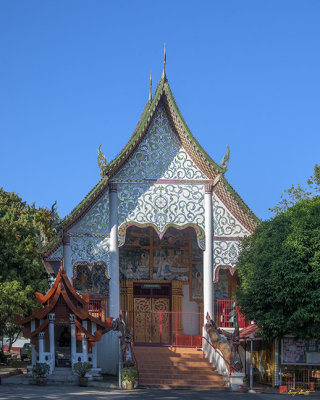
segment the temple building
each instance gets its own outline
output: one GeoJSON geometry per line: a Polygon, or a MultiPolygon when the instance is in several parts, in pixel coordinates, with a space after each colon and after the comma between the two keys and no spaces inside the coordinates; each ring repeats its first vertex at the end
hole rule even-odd
{"type": "MultiPolygon", "coordinates": [[[[42,251],[42,258],[48,273],[60,276],[60,283],[66,276],[61,293],[67,292],[71,302],[62,296],[68,307],[68,315],[74,315],[64,325],[70,337],[71,358],[87,359],[89,354],[95,367],[101,367],[104,372],[115,373],[117,366],[117,333],[107,331],[107,318],[117,318],[120,310],[127,311],[135,344],[189,345],[201,342],[204,317],[208,312],[220,326],[232,329],[234,314],[238,310],[232,298],[238,281],[236,267],[240,239],[254,232],[258,219],[224,177],[228,167],[229,150],[220,165],[213,160],[197,141],[189,129],[176,103],[166,76],[164,63],[163,73],[152,98],[151,93],[138,123],[127,144],[114,160],[108,164],[99,149],[100,181],[63,221],[60,232],[42,251]],[[87,308],[79,318],[71,303],[81,307],[83,297],[87,299],[87,308]],[[93,342],[89,352],[81,332],[93,342]],[[59,270],[61,254],[64,260],[64,271],[59,270]],[[79,355],[76,349],[81,340],[82,346],[79,355]],[[75,322],[78,334],[73,331],[75,322]]],[[[58,318],[50,311],[45,323],[59,335],[58,318]]],[[[58,285],[41,300],[45,311],[49,306],[48,299],[58,296],[58,285]]],[[[34,334],[40,334],[44,311],[39,311],[39,322],[30,321],[34,334]]],[[[49,342],[49,351],[42,354],[54,355],[49,342]]],[[[39,336],[38,351],[42,344],[39,336]]]]}

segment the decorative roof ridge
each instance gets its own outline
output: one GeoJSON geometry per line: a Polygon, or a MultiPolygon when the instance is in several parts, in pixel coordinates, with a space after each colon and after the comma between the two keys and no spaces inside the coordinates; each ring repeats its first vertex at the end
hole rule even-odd
{"type": "Polygon", "coordinates": [[[154,95],[151,102],[149,98],[143,110],[140,118],[129,140],[125,146],[105,168],[103,177],[86,196],[62,221],[62,232],[60,232],[40,251],[41,255],[50,254],[57,243],[57,241],[63,237],[63,232],[70,228],[93,204],[108,184],[109,180],[118,170],[130,156],[139,144],[144,136],[153,116],[157,106],[161,99],[164,93],[166,100],[170,102],[180,122],[183,129],[193,146],[206,162],[212,172],[211,179],[218,174],[222,174],[222,179],[227,189],[241,208],[257,223],[260,221],[228,182],[224,175],[226,170],[217,164],[202,147],[192,133],[184,119],[180,110],[176,102],[165,73],[159,81],[154,95]]]}
{"type": "Polygon", "coordinates": [[[190,129],[185,121],[181,112],[176,102],[170,86],[168,80],[166,79],[164,86],[166,92],[168,96],[171,101],[174,108],[178,116],[181,121],[183,127],[189,138],[197,148],[205,159],[210,162],[210,163],[214,169],[223,174],[226,171],[214,161],[203,148],[192,133],[190,129]]]}
{"type": "Polygon", "coordinates": [[[257,224],[261,223],[261,219],[257,217],[247,204],[245,202],[242,198],[232,186],[225,177],[223,174],[222,179],[222,180],[229,192],[234,195],[236,199],[240,206],[246,210],[257,224]]]}
{"type": "Polygon", "coordinates": [[[143,136],[150,121],[155,111],[156,107],[160,100],[163,90],[163,86],[165,81],[161,79],[158,83],[154,96],[150,104],[149,100],[145,106],[140,118],[137,124],[135,129],[129,139],[129,140],[125,146],[108,165],[105,170],[105,174],[109,176],[113,175],[118,168],[118,165],[131,154],[138,144],[143,136]]]}
{"type": "Polygon", "coordinates": [[[42,258],[47,257],[61,244],[63,240],[63,234],[66,230],[71,228],[71,226],[75,224],[85,211],[91,208],[91,207],[98,199],[103,192],[107,186],[109,181],[107,177],[103,177],[84,198],[63,220],[61,224],[61,229],[39,252],[42,258]]]}

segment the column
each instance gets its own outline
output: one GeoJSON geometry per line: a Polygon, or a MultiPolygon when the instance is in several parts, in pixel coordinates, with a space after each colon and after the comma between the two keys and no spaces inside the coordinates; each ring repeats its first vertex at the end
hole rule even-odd
{"type": "Polygon", "coordinates": [[[120,309],[120,294],[119,271],[119,258],[118,235],[118,201],[117,186],[114,184],[110,184],[109,190],[110,196],[110,261],[111,265],[110,272],[111,277],[110,284],[110,316],[114,318],[118,318],[120,309]]]}
{"type": "Polygon", "coordinates": [[[203,257],[204,264],[203,265],[203,284],[204,314],[204,324],[206,324],[206,316],[208,312],[212,320],[214,319],[213,298],[214,298],[213,293],[214,288],[213,285],[213,221],[212,198],[212,184],[206,184],[205,187],[204,203],[205,213],[205,249],[203,257]]]}
{"type": "Polygon", "coordinates": [[[84,362],[88,362],[88,339],[85,334],[82,333],[81,335],[82,337],[82,361],[84,362]]]}
{"type": "Polygon", "coordinates": [[[50,347],[51,359],[53,362],[51,363],[52,367],[53,368],[54,368],[55,362],[55,339],[54,328],[55,314],[53,313],[49,313],[48,318],[49,316],[49,337],[50,347]]]}
{"type": "Polygon", "coordinates": [[[74,314],[70,314],[69,316],[70,324],[71,344],[71,364],[73,365],[76,360],[76,333],[75,320],[75,316],[74,314]]]}
{"type": "Polygon", "coordinates": [[[70,282],[72,282],[73,272],[72,266],[71,263],[71,251],[70,240],[70,236],[66,234],[64,234],[63,239],[63,250],[64,264],[64,268],[70,282]]]}
{"type": "Polygon", "coordinates": [[[38,335],[38,339],[39,357],[39,363],[43,363],[45,362],[44,353],[44,332],[40,332],[38,335]]]}
{"type": "MultiPolygon", "coordinates": [[[[96,343],[91,347],[92,349],[92,366],[93,368],[97,368],[97,343],[96,343]]],[[[91,325],[91,332],[93,336],[96,330],[96,323],[92,322],[91,325]]]]}
{"type": "MultiPolygon", "coordinates": [[[[35,365],[37,361],[37,354],[34,344],[32,344],[31,347],[32,351],[31,349],[31,359],[32,357],[31,361],[32,365],[35,365]]],[[[31,320],[31,325],[30,330],[32,333],[35,329],[35,320],[31,320]]]]}
{"type": "Polygon", "coordinates": [[[277,339],[275,339],[274,344],[274,387],[279,387],[279,340],[277,339]]]}

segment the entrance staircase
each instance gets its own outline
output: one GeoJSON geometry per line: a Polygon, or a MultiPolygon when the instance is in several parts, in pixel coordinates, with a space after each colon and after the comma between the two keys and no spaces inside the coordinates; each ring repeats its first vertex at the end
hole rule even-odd
{"type": "Polygon", "coordinates": [[[202,350],[191,348],[165,347],[148,347],[135,345],[133,349],[137,363],[139,374],[139,385],[146,387],[151,386],[165,388],[182,388],[213,389],[221,389],[225,388],[225,382],[223,377],[218,374],[203,356],[202,350]]]}

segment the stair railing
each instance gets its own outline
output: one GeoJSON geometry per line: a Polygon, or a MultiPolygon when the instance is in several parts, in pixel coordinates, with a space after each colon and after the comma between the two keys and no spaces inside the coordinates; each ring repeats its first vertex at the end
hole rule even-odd
{"type": "Polygon", "coordinates": [[[235,369],[231,366],[229,362],[223,355],[220,350],[215,347],[204,335],[202,338],[205,342],[206,345],[203,345],[203,352],[205,356],[208,360],[216,369],[219,374],[226,376],[228,380],[228,384],[230,384],[230,377],[232,372],[235,372],[235,369]]]}

